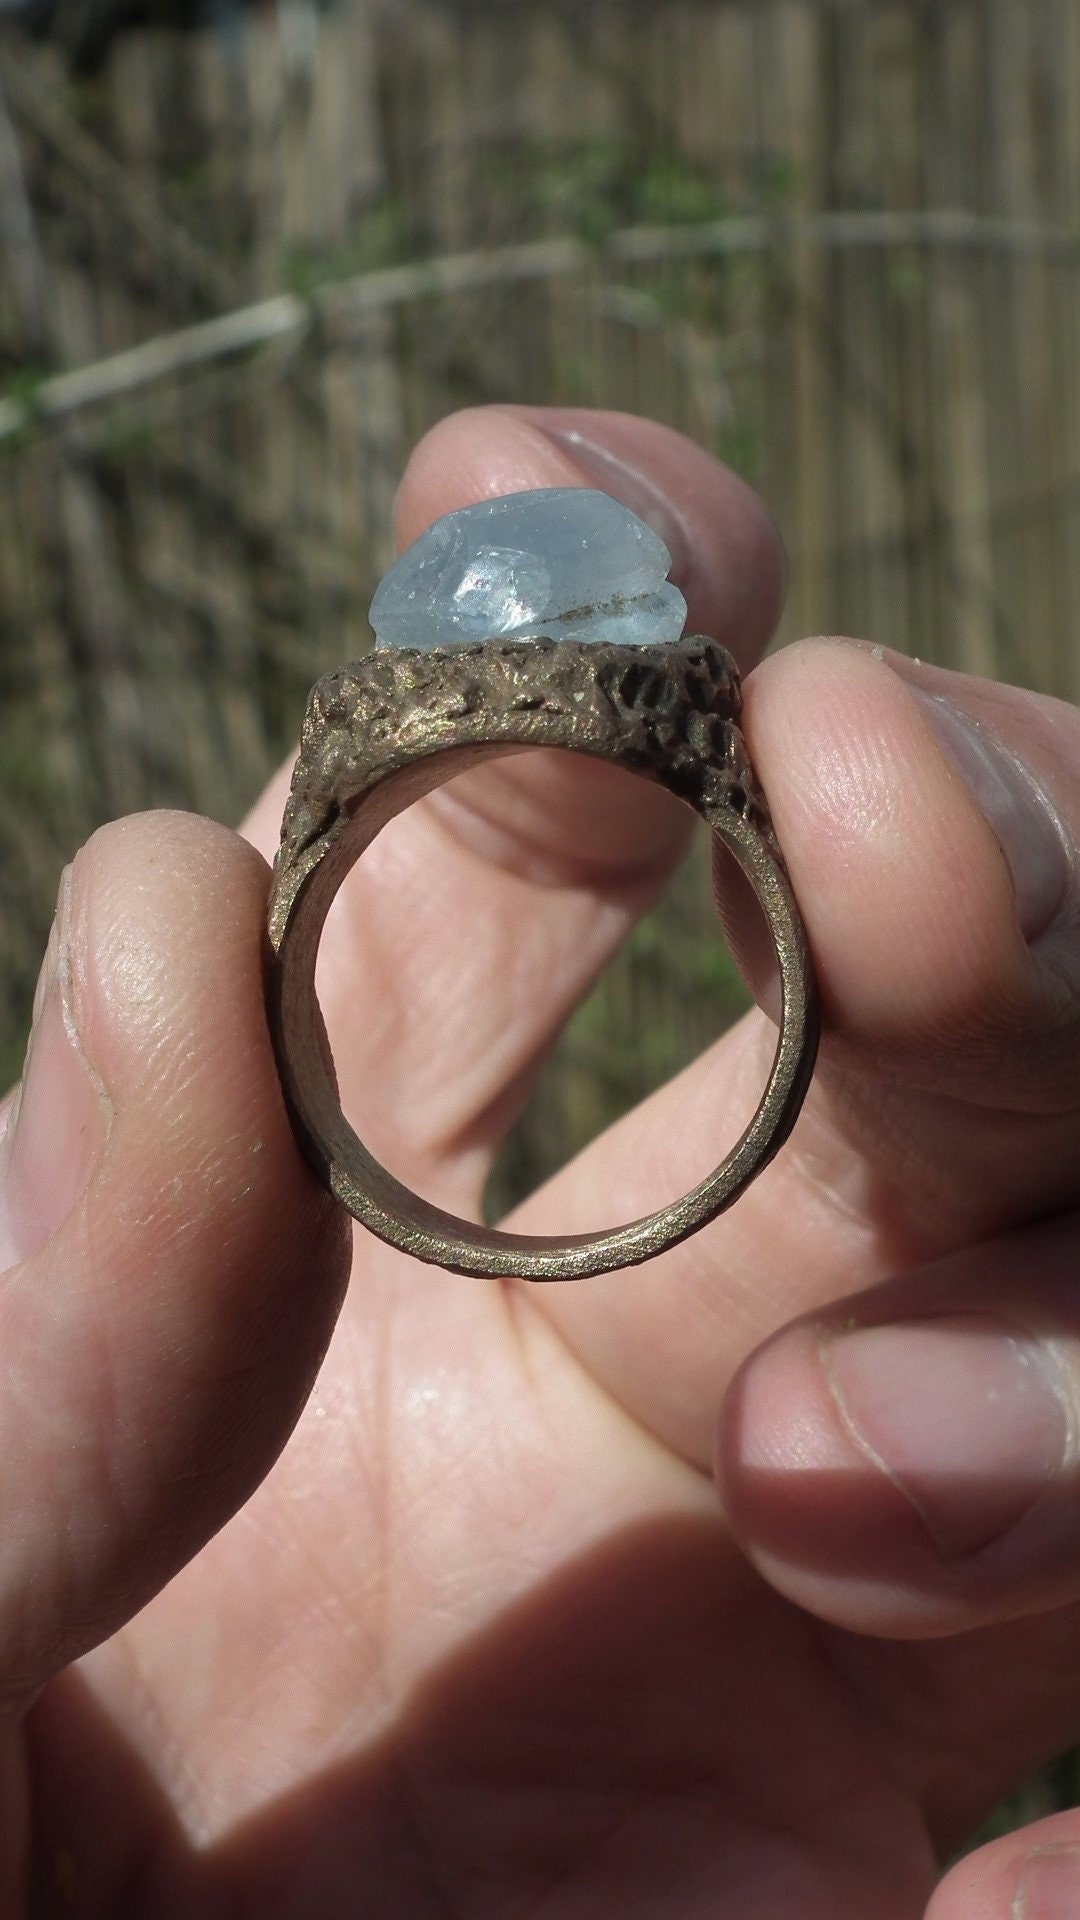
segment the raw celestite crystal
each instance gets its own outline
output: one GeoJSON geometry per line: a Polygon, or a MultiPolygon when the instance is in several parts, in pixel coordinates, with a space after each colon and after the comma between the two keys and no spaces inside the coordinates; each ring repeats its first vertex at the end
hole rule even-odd
{"type": "Polygon", "coordinates": [[[672,559],[662,540],[647,524],[609,494],[587,488],[537,489],[485,501],[445,515],[428,528],[387,573],[371,602],[370,617],[378,645],[425,651],[501,638],[527,639],[539,637],[649,645],[679,640],[688,614],[683,595],[666,578],[672,559]]]}

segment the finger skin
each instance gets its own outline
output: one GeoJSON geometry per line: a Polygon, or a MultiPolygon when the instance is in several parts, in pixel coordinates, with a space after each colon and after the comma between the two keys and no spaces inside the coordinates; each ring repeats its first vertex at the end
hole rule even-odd
{"type": "Polygon", "coordinates": [[[284,1113],[264,1012],[266,866],[236,835],[191,816],[157,813],[120,822],[95,834],[74,863],[69,942],[72,999],[80,1044],[112,1107],[107,1139],[83,1194],[38,1251],[4,1276],[4,1372],[0,1400],[5,1522],[0,1549],[0,1695],[9,1701],[25,1698],[44,1678],[128,1618],[237,1509],[279,1452],[302,1406],[342,1297],[349,1250],[342,1217],[305,1170],[284,1113]]]}
{"type": "Polygon", "coordinates": [[[1024,1827],[970,1853],[949,1872],[931,1900],[925,1920],[1073,1920],[1080,1911],[1080,1814],[1070,1811],[1024,1827]]]}
{"type": "MultiPolygon", "coordinates": [[[[1065,1606],[1080,1598],[1080,1478],[1074,1439],[1080,1428],[1080,1304],[1076,1299],[1077,1226],[1071,1219],[1003,1238],[992,1246],[966,1251],[787,1328],[747,1361],[728,1391],[718,1428],[717,1473],[729,1522],[742,1546],[770,1583],[805,1609],[856,1632],[907,1637],[956,1633],[1065,1606]],[[922,1357],[922,1375],[898,1377],[922,1430],[905,1442],[902,1409],[882,1426],[880,1410],[851,1395],[835,1365],[836,1343],[869,1329],[915,1329],[919,1343],[900,1350],[922,1357]],[[996,1365],[996,1347],[1002,1336],[1041,1370],[1033,1382],[1022,1365],[1018,1397],[1009,1395],[1012,1373],[996,1365]],[[987,1395],[985,1450],[966,1442],[962,1420],[968,1396],[987,1395]],[[874,1436],[888,1434],[891,1458],[874,1436]]],[[[976,1436],[984,1430],[977,1402],[972,1408],[976,1436]]],[[[892,1392],[889,1375],[882,1373],[879,1395],[892,1392]]]]}
{"type": "Polygon", "coordinates": [[[1078,1025],[1080,903],[1075,849],[1080,826],[1080,714],[1064,703],[956,674],[877,657],[866,647],[826,640],[805,643],[763,664],[747,687],[746,726],[756,764],[768,791],[777,832],[797,883],[822,987],[833,1052],[879,1073],[895,1067],[910,1085],[931,1087],[1002,1109],[1073,1107],[1078,1025]],[[949,699],[956,710],[992,726],[996,737],[1044,783],[1065,834],[1052,922],[1026,941],[1017,923],[1015,886],[1001,847],[911,696],[915,688],[949,699]]]}
{"type": "MultiPolygon", "coordinates": [[[[1074,854],[1058,919],[1030,944],[1019,929],[1012,876],[995,835],[940,747],[904,678],[862,646],[818,639],[773,655],[747,682],[746,731],[808,928],[827,1016],[815,1082],[788,1146],[730,1212],[699,1236],[631,1276],[602,1276],[585,1287],[546,1289],[540,1301],[595,1375],[661,1437],[704,1467],[711,1458],[718,1407],[735,1366],[776,1327],[818,1305],[1071,1201],[1080,1187],[1075,1088],[1080,1056],[1080,946],[1074,854]]],[[[642,1215],[707,1175],[753,1115],[776,1041],[772,1020],[755,1012],[677,1079],[592,1145],[514,1216],[522,1231],[587,1232],[642,1215]]],[[[1038,771],[1074,844],[1080,830],[1080,715],[1015,689],[992,695],[1000,737],[1038,771]]],[[[741,896],[727,903],[733,938],[757,994],[768,1004],[773,983],[741,896]]],[[[950,698],[979,705],[991,696],[961,676],[948,676],[950,698]]]]}

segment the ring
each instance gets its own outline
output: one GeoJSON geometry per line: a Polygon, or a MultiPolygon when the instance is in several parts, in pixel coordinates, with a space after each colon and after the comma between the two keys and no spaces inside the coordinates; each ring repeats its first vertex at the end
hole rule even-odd
{"type": "Polygon", "coordinates": [[[379,644],[363,659],[318,681],[310,696],[270,894],[270,1025],[286,1104],[300,1144],[320,1180],[364,1227],[406,1253],[457,1272],[538,1280],[574,1279],[637,1264],[684,1240],[729,1207],[778,1151],[793,1126],[813,1071],[819,1026],[815,981],[800,913],[738,723],[742,703],[737,669],[717,641],[680,634],[686,605],[665,577],[670,561],[659,537],[608,495],[562,488],[485,502],[436,522],[386,577],[371,608],[379,644]],[[779,964],[782,1006],[775,1058],[756,1114],[719,1167],[683,1198],[625,1226],[565,1239],[517,1235],[459,1219],[417,1196],[372,1157],[344,1117],[315,990],[316,957],[326,914],[348,872],[385,824],[423,795],[483,761],[530,748],[553,748],[597,757],[661,784],[694,810],[740,865],[768,922],[779,964]]]}

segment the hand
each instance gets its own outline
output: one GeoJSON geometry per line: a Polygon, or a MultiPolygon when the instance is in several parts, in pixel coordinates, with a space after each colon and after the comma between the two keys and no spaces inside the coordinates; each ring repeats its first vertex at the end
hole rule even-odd
{"type": "MultiPolygon", "coordinates": [[[[1078,1134],[1080,954],[1074,840],[1080,818],[1080,717],[1056,702],[821,639],[772,657],[748,682],[747,730],[817,954],[828,1028],[818,1077],[790,1145],[729,1216],[649,1267],[565,1288],[500,1286],[417,1267],[346,1225],[301,1164],[281,1103],[263,1012],[265,860],[238,836],[190,816],[155,814],[103,828],[65,876],[22,1092],[3,1145],[0,1607],[0,1914],[88,1916],[543,1920],[1016,1920],[1080,1913],[1080,1814],[1065,1814],[938,1871],[990,1805],[1076,1734],[1080,1701],[1078,1134]]],[[[320,984],[348,1113],[390,1168],[454,1211],[475,1210],[495,1153],[560,1025],[680,857],[687,818],[662,792],[603,767],[538,755],[483,768],[394,821],[352,877],[328,925],[320,984]]],[[[769,520],[740,482],[667,429],[623,417],[500,408],[447,420],[416,451],[399,497],[399,540],[466,500],[532,485],[604,484],[668,529],[692,619],[753,664],[775,623],[783,564],[769,520]]],[[[715,1164],[758,1100],[773,1036],[757,1010],[682,1076],[598,1141],[520,1211],[526,1230],[591,1230],[668,1200],[715,1164]]],[[[771,969],[745,897],[729,888],[725,912],[755,993],[769,997],[771,969]]],[[[250,840],[272,854],[286,774],[255,810],[250,840]]]]}

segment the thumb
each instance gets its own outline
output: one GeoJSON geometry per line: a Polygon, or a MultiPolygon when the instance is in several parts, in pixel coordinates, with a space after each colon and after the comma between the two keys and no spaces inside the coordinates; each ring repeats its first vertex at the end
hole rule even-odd
{"type": "Polygon", "coordinates": [[[0,1698],[17,1701],[135,1611],[235,1511],[272,1462],[290,1432],[330,1333],[348,1267],[345,1223],[302,1166],[284,1114],[263,1012],[263,928],[267,879],[264,862],[233,833],[188,816],[158,813],[122,822],[97,833],[66,873],[41,979],[23,1084],[9,1104],[0,1155],[0,1250],[4,1351],[0,1406],[5,1522],[0,1544],[0,1698]]]}
{"type": "Polygon", "coordinates": [[[1044,1630],[1036,1618],[1080,1598],[1080,1465],[1080,1321],[1074,1280],[1080,1238],[1076,1217],[1065,1215],[947,1257],[802,1319],[765,1342],[737,1374],[726,1396],[718,1433],[717,1470],[726,1510],[743,1547],[769,1582],[809,1611],[856,1632],[903,1637],[932,1637],[1030,1617],[1036,1642],[1044,1630]]]}

